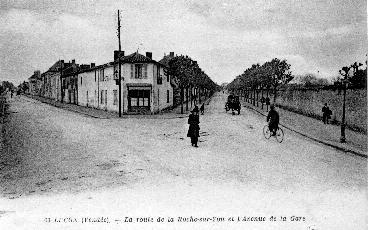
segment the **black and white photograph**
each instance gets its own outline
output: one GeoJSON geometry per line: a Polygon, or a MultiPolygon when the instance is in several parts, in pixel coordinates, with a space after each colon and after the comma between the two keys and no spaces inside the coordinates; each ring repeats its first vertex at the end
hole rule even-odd
{"type": "Polygon", "coordinates": [[[256,230],[367,230],[367,2],[362,0],[79,0],[0,0],[0,229],[13,230],[103,230],[203,230],[249,229],[256,230]]]}

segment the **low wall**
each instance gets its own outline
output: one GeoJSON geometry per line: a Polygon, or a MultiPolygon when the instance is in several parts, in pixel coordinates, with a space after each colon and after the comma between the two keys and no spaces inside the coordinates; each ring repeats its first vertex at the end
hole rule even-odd
{"type": "MultiPolygon", "coordinates": [[[[278,96],[276,100],[276,104],[281,107],[310,116],[318,118],[322,118],[322,107],[326,102],[332,112],[331,121],[337,123],[341,123],[343,106],[343,91],[317,89],[315,90],[292,90],[278,91],[278,96]]],[[[364,89],[348,89],[346,93],[346,105],[345,120],[348,127],[355,130],[367,133],[367,91],[364,89]]],[[[271,100],[272,102],[272,94],[271,100]]]]}

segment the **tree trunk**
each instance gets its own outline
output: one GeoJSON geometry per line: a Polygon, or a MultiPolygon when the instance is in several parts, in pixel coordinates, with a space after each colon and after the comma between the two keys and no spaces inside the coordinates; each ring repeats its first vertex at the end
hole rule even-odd
{"type": "MultiPolygon", "coordinates": [[[[269,98],[269,86],[267,89],[267,94],[266,98],[269,98]]],[[[266,106],[266,111],[268,112],[269,105],[267,103],[266,106]]]]}
{"type": "MultiPolygon", "coordinates": [[[[264,98],[263,95],[263,88],[261,88],[261,99],[264,98]]],[[[261,108],[263,111],[264,101],[263,99],[262,101],[261,104],[262,102],[261,108]]]]}
{"type": "Polygon", "coordinates": [[[200,105],[201,103],[201,88],[198,88],[198,101],[200,105]]]}
{"type": "Polygon", "coordinates": [[[193,105],[193,89],[194,88],[190,87],[190,106],[192,109],[193,105]]]}
{"type": "Polygon", "coordinates": [[[188,107],[189,93],[189,89],[190,88],[186,87],[186,111],[188,111],[188,107]]]}
{"type": "Polygon", "coordinates": [[[184,112],[183,104],[184,98],[184,89],[185,88],[181,87],[181,94],[180,92],[181,98],[181,114],[185,113],[184,112]]]}

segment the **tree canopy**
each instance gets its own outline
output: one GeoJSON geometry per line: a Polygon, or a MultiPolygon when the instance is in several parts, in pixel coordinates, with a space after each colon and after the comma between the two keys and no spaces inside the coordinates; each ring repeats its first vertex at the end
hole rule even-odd
{"type": "Polygon", "coordinates": [[[169,70],[168,68],[168,73],[176,78],[180,88],[194,87],[198,87],[209,90],[216,90],[218,87],[218,85],[212,81],[210,77],[199,67],[197,62],[193,60],[187,56],[182,55],[171,58],[168,64],[169,70]]]}
{"type": "Polygon", "coordinates": [[[227,89],[231,91],[246,89],[251,89],[253,90],[259,88],[272,88],[275,90],[281,85],[287,84],[289,82],[293,79],[290,69],[290,64],[288,64],[286,60],[280,60],[275,58],[270,61],[266,62],[262,65],[258,64],[254,64],[249,68],[244,71],[244,73],[236,77],[232,82],[228,84],[227,89]]]}

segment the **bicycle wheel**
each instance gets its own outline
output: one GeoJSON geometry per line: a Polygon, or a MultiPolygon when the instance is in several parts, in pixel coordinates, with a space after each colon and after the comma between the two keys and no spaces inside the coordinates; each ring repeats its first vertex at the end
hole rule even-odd
{"type": "Polygon", "coordinates": [[[271,133],[269,129],[268,125],[265,125],[263,129],[263,134],[266,139],[269,139],[271,137],[271,133]]]}
{"type": "Polygon", "coordinates": [[[278,142],[281,143],[282,142],[284,137],[284,133],[282,129],[279,127],[276,132],[276,136],[275,136],[278,142]]]}

